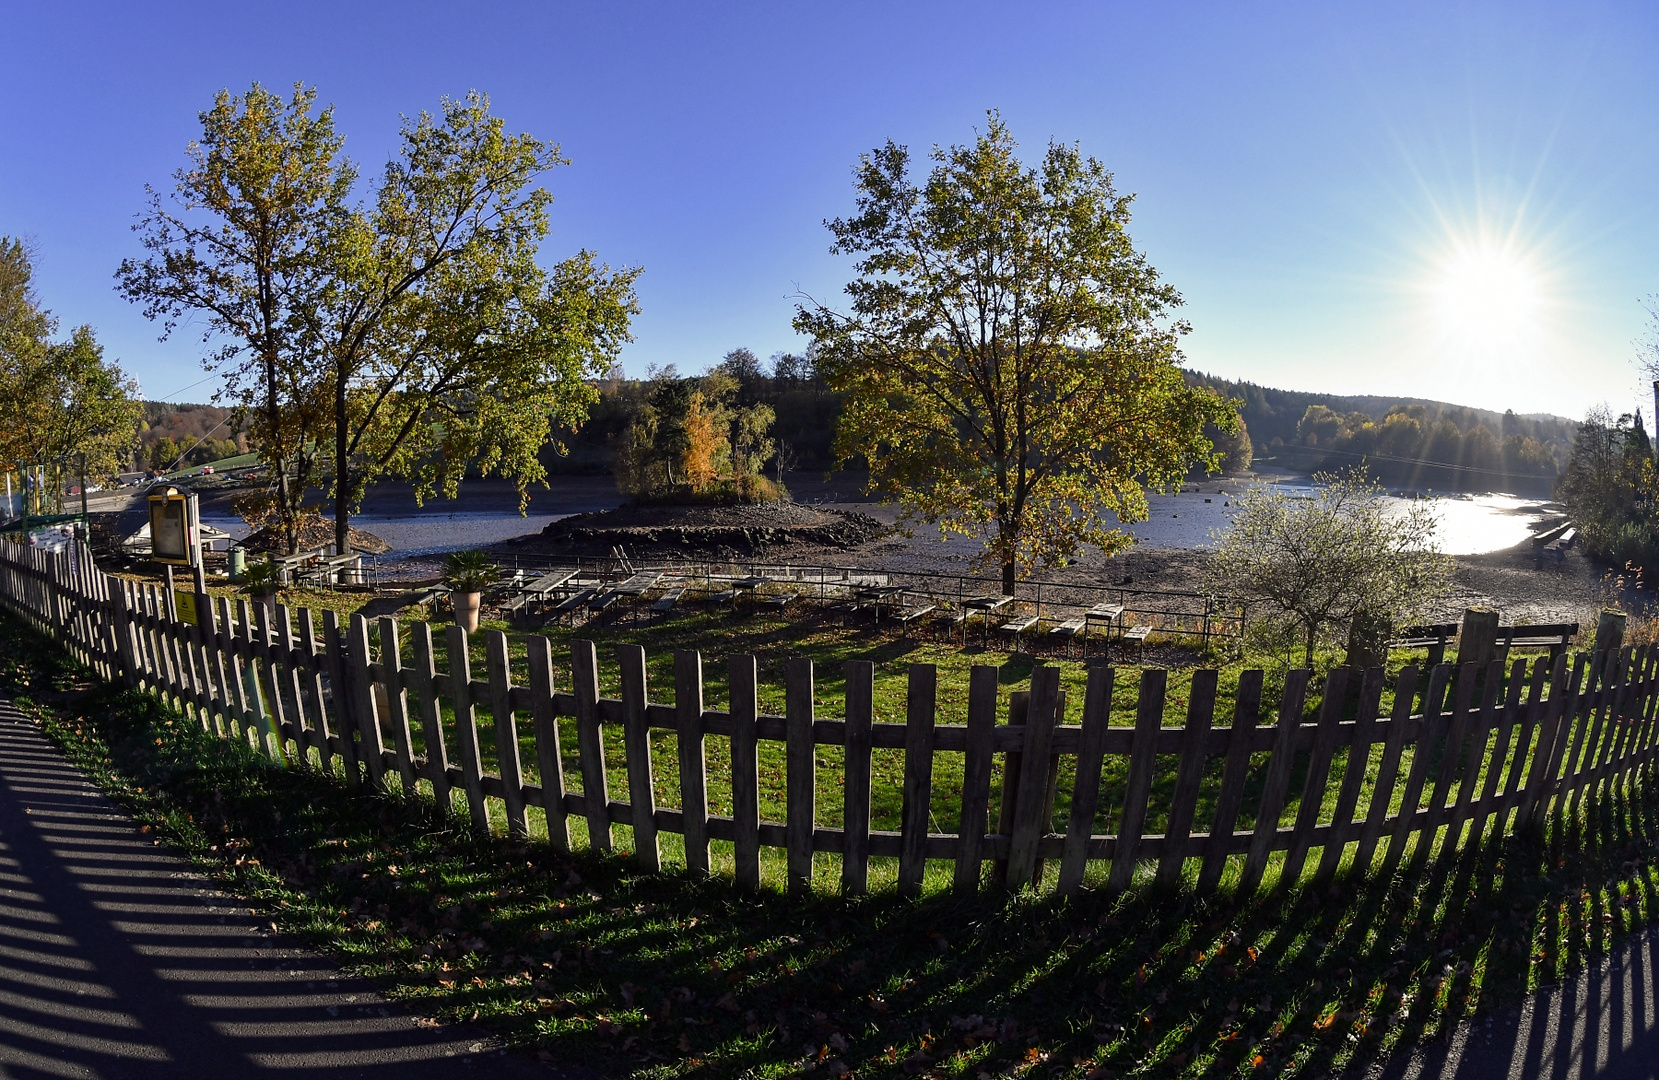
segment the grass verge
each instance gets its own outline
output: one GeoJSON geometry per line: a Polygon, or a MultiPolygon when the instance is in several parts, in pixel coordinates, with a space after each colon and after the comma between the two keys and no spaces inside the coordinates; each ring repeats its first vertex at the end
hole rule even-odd
{"type": "Polygon", "coordinates": [[[620,1077],[745,1076],[1319,1076],[1446,1031],[1454,1023],[1605,954],[1618,936],[1659,917],[1655,862],[1659,807],[1648,782],[1538,836],[1498,839],[1404,881],[1353,881],[1244,903],[1136,888],[1123,895],[931,897],[913,904],[886,893],[854,901],[740,895],[728,882],[636,874],[622,856],[575,855],[473,834],[429,804],[357,793],[306,768],[282,769],[242,748],[207,736],[148,697],[97,684],[45,639],[0,616],[0,684],[33,714],[79,767],[159,834],[280,924],[428,1016],[481,1023],[524,1051],[620,1077]]]}

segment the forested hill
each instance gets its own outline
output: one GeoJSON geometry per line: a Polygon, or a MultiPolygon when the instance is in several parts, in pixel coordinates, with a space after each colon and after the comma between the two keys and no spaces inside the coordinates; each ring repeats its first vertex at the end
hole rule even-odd
{"type": "Polygon", "coordinates": [[[1258,459],[1269,459],[1291,468],[1336,468],[1363,462],[1388,483],[1435,488],[1539,490],[1547,487],[1564,464],[1579,422],[1554,415],[1498,412],[1424,399],[1282,390],[1188,371],[1187,380],[1243,402],[1242,415],[1258,459]]]}

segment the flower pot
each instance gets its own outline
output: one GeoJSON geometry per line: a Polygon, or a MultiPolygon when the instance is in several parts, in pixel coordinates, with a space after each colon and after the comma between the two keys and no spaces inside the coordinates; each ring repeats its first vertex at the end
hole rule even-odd
{"type": "Polygon", "coordinates": [[[452,591],[450,594],[456,623],[461,626],[469,633],[475,633],[478,629],[481,604],[481,593],[452,591]]]}

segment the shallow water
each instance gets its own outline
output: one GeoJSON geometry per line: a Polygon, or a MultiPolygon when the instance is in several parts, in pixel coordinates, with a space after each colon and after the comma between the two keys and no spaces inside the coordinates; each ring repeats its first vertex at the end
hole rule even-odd
{"type": "MultiPolygon", "coordinates": [[[[1439,497],[1432,500],[1440,522],[1438,532],[1441,551],[1454,555],[1473,555],[1506,549],[1527,539],[1532,526],[1547,516],[1538,499],[1526,499],[1499,493],[1439,497]]],[[[1203,548],[1215,544],[1211,533],[1225,529],[1238,506],[1234,497],[1248,490],[1247,486],[1225,487],[1222,493],[1149,497],[1151,512],[1148,520],[1125,527],[1145,546],[1156,548],[1203,548]]],[[[1313,490],[1310,484],[1280,483],[1273,487],[1293,496],[1309,497],[1313,490]]],[[[1402,513],[1414,503],[1411,499],[1388,496],[1387,503],[1402,513]]]]}
{"type": "MultiPolygon", "coordinates": [[[[539,532],[549,523],[571,515],[612,508],[622,501],[618,495],[592,483],[582,483],[535,494],[528,516],[521,516],[506,505],[462,510],[463,503],[435,503],[401,512],[371,512],[354,516],[353,524],[385,539],[399,556],[418,556],[489,545],[518,536],[539,532]]],[[[1539,501],[1494,493],[1442,497],[1433,500],[1440,519],[1440,547],[1447,554],[1470,555],[1505,549],[1526,540],[1534,524],[1546,516],[1539,501]]],[[[1153,548],[1199,549],[1214,545],[1212,533],[1224,529],[1237,509],[1235,498],[1248,488],[1222,485],[1223,492],[1149,497],[1150,518],[1126,527],[1142,545],[1153,548]]],[[[204,510],[202,520],[241,539],[249,530],[237,516],[204,510]]],[[[1313,491],[1310,485],[1287,482],[1274,485],[1290,495],[1306,497],[1313,491]]],[[[1403,511],[1412,501],[1390,496],[1388,502],[1403,511]]]]}

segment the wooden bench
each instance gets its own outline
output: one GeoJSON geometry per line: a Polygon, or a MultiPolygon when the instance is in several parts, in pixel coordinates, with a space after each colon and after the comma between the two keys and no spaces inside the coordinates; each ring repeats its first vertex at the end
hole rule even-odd
{"type": "Polygon", "coordinates": [[[1537,624],[1498,627],[1497,634],[1498,656],[1506,657],[1511,649],[1547,648],[1552,661],[1564,652],[1581,628],[1577,623],[1537,624]]]}
{"type": "Polygon", "coordinates": [[[1058,640],[1064,643],[1068,656],[1072,640],[1078,635],[1085,632],[1087,621],[1086,617],[1080,616],[1059,623],[1050,628],[1048,635],[1051,640],[1058,640]]]}
{"type": "Polygon", "coordinates": [[[1016,638],[1028,631],[1039,622],[1037,615],[1012,619],[998,627],[999,633],[1008,634],[1016,638]]]}
{"type": "Polygon", "coordinates": [[[906,625],[924,617],[936,610],[936,605],[928,604],[901,608],[891,612],[891,616],[902,625],[906,625]]]}
{"type": "Polygon", "coordinates": [[[1428,648],[1427,668],[1431,668],[1444,661],[1447,644],[1457,635],[1459,628],[1457,622],[1409,627],[1400,630],[1396,639],[1389,644],[1389,650],[1428,648]]]}
{"type": "Polygon", "coordinates": [[[734,602],[738,594],[736,589],[725,589],[709,594],[708,599],[713,602],[719,604],[725,604],[734,602]]]}
{"type": "Polygon", "coordinates": [[[559,618],[568,615],[574,620],[575,613],[586,605],[598,593],[598,589],[588,588],[574,592],[555,605],[552,610],[554,617],[559,618]]]}
{"type": "Polygon", "coordinates": [[[1126,646],[1132,642],[1137,646],[1137,657],[1144,655],[1144,646],[1154,627],[1146,623],[1125,628],[1122,632],[1120,639],[1126,646]]]}
{"type": "Polygon", "coordinates": [[[771,594],[758,594],[754,602],[759,607],[774,611],[782,611],[799,598],[800,593],[792,592],[771,594]]]}
{"type": "Polygon", "coordinates": [[[665,614],[674,610],[686,591],[685,587],[681,586],[667,589],[662,593],[660,597],[651,604],[650,610],[654,613],[665,614]]]}
{"type": "Polygon", "coordinates": [[[615,605],[620,600],[621,596],[618,592],[611,590],[591,599],[587,606],[591,613],[601,613],[615,605]]]}

